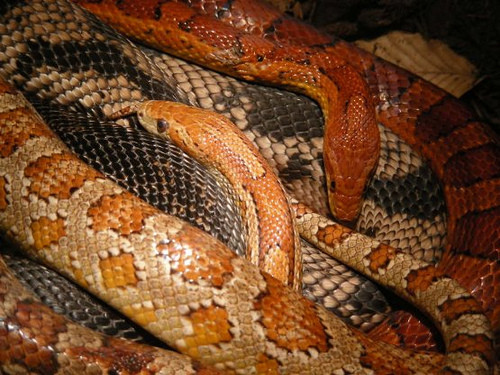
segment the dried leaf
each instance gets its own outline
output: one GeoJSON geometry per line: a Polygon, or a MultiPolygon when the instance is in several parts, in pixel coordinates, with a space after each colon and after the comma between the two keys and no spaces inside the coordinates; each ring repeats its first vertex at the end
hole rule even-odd
{"type": "Polygon", "coordinates": [[[460,97],[474,86],[477,80],[477,68],[466,59],[453,51],[445,44],[437,40],[426,40],[419,34],[414,34],[399,32],[392,32],[371,41],[361,41],[355,42],[358,46],[419,76],[433,83],[456,97],[460,97]]]}

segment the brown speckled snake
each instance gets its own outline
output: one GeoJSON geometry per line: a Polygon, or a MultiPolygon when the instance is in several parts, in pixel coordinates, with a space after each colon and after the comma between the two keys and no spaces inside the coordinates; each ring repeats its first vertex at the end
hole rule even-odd
{"type": "MultiPolygon", "coordinates": [[[[302,232],[312,234],[308,240],[335,253],[347,263],[401,294],[428,314],[439,327],[445,341],[446,355],[412,352],[374,341],[341,323],[323,308],[315,306],[239,257],[208,235],[147,205],[74,157],[43,123],[19,94],[3,83],[1,96],[0,221],[3,235],[26,251],[30,256],[54,267],[166,341],[170,346],[204,363],[225,371],[249,373],[488,373],[495,361],[489,324],[477,302],[446,273],[450,273],[475,294],[488,293],[479,289],[482,284],[494,291],[480,300],[495,328],[498,324],[497,297],[498,249],[490,251],[459,251],[469,243],[494,247],[498,236],[498,140],[485,126],[472,120],[466,109],[431,86],[361,52],[351,62],[361,74],[382,79],[397,74],[399,87],[389,85],[385,97],[378,93],[377,119],[389,125],[407,120],[411,129],[398,131],[428,158],[443,184],[449,212],[449,240],[443,260],[438,267],[414,259],[403,252],[356,234],[316,214],[300,204],[295,205],[302,232]],[[452,118],[433,138],[420,132],[420,126],[433,130],[439,116],[452,118]],[[461,274],[466,264],[467,258],[475,268],[471,276],[461,274]],[[412,112],[415,102],[427,108],[424,113],[412,112]],[[392,108],[397,98],[399,111],[392,108]],[[444,140],[450,137],[455,141],[448,144],[444,140]],[[409,102],[400,99],[411,94],[409,102]],[[405,113],[416,117],[403,119],[405,113]]],[[[65,366],[76,373],[97,371],[97,363],[104,371],[157,373],[164,364],[164,371],[175,372],[162,352],[95,336],[90,348],[75,340],[66,345],[68,337],[90,335],[44,310],[21,292],[2,267],[2,371],[62,372],[65,366]],[[41,311],[52,330],[40,332],[34,310],[41,311]],[[130,361],[119,361],[117,353],[129,353],[130,361]],[[17,350],[18,345],[32,347],[27,351],[17,350]],[[33,360],[47,356],[51,363],[33,360]],[[52,353],[43,347],[49,340],[52,353]]],[[[201,372],[210,370],[188,361],[171,364],[201,372]]],[[[15,82],[23,81],[14,71],[1,72],[15,82]]],[[[339,42],[331,46],[355,54],[351,47],[339,42]]],[[[21,44],[17,51],[7,50],[11,57],[25,48],[21,44]]],[[[19,42],[22,36],[14,33],[11,40],[19,42]]],[[[69,36],[51,29],[63,39],[69,36]]],[[[367,79],[369,90],[374,90],[371,80],[367,79]]],[[[274,20],[275,30],[282,23],[274,20]]],[[[56,6],[52,10],[57,23],[56,6]]],[[[384,86],[380,79],[377,90],[384,86]]]]}

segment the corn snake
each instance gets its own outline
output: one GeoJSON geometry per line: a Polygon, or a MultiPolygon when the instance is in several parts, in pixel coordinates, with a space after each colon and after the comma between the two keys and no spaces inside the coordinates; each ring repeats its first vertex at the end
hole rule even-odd
{"type": "MultiPolygon", "coordinates": [[[[40,126],[42,120],[25,112],[30,105],[4,84],[2,137],[8,141],[3,148],[6,192],[21,185],[26,178],[34,180],[23,193],[5,197],[11,204],[2,212],[2,227],[32,256],[60,269],[68,277],[91,291],[177,349],[205,363],[218,365],[223,370],[264,371],[318,371],[328,363],[329,369],[349,368],[356,372],[371,370],[383,372],[394,366],[405,368],[413,372],[433,372],[442,365],[443,357],[413,353],[385,345],[378,345],[352,331],[321,309],[302,299],[296,294],[283,288],[279,282],[246,263],[221,244],[195,229],[148,206],[75,159],[45,126],[40,126]],[[262,311],[262,321],[267,332],[264,336],[244,330],[253,312],[262,311]],[[283,314],[301,323],[297,330],[285,319],[287,331],[293,332],[287,339],[280,337],[283,314]],[[270,339],[276,346],[278,358],[269,357],[274,351],[261,352],[257,342],[270,339]],[[318,350],[318,355],[305,362],[292,358],[304,350],[318,350]],[[106,271],[108,263],[121,265],[122,273],[114,274],[106,271]],[[82,225],[90,227],[83,241],[87,244],[83,249],[79,240],[82,225]],[[22,197],[26,192],[36,207],[23,206],[22,197]],[[236,352],[239,356],[214,355],[214,350],[236,352]],[[280,358],[280,347],[289,349],[287,359],[280,358]],[[337,346],[323,335],[322,330],[338,340],[337,346]],[[372,356],[362,352],[373,346],[377,348],[372,356]],[[279,309],[275,303],[277,298],[288,302],[279,309]],[[244,295],[254,302],[242,305],[244,295]],[[92,248],[99,249],[98,254],[92,254],[92,248]],[[238,282],[233,273],[243,277],[238,282]],[[213,344],[225,343],[222,349],[213,344]],[[344,332],[345,337],[339,338],[339,332],[344,332]],[[239,330],[229,331],[230,325],[239,330]],[[196,264],[189,259],[196,256],[196,264]],[[353,356],[353,349],[360,357],[353,356]],[[95,272],[96,267],[104,271],[95,272]]],[[[479,350],[482,354],[475,359],[476,340],[488,345],[488,321],[479,319],[478,307],[473,298],[453,286],[457,297],[447,297],[439,307],[446,315],[447,307],[456,310],[453,300],[466,304],[469,313],[461,315],[460,324],[468,323],[466,332],[450,320],[451,332],[446,333],[454,350],[445,368],[476,372],[485,366],[487,347],[479,350]],[[466,356],[457,353],[467,349],[466,356]]],[[[448,279],[437,276],[437,284],[448,279]]],[[[425,274],[416,284],[425,283],[425,274]]],[[[255,320],[250,329],[255,330],[255,320]]]]}
{"type": "Polygon", "coordinates": [[[136,113],[143,127],[149,131],[162,135],[166,134],[177,146],[209,168],[224,175],[233,187],[240,203],[242,215],[248,227],[248,248],[245,254],[248,259],[279,280],[295,289],[300,291],[302,267],[299,238],[292,210],[285,189],[257,149],[239,129],[224,116],[209,112],[200,111],[196,108],[173,102],[161,101],[149,101],[133,107],[129,107],[113,115],[113,119],[136,113]]]}
{"type": "MultiPolygon", "coordinates": [[[[337,84],[337,88],[325,83],[330,91],[345,91],[351,99],[342,97],[347,109],[364,91],[364,86],[351,73],[351,68],[363,75],[377,110],[377,120],[398,134],[426,158],[443,185],[448,209],[448,244],[440,267],[474,293],[478,285],[484,286],[484,275],[491,275],[487,293],[478,292],[497,332],[500,322],[500,310],[497,306],[498,287],[493,286],[500,272],[497,243],[499,222],[498,163],[498,136],[484,124],[474,119],[473,114],[456,100],[430,84],[343,42],[334,40],[310,27],[280,15],[264,4],[233,1],[183,2],[149,2],[137,7],[132,3],[105,1],[78,1],[125,33],[134,28],[135,36],[152,45],[190,59],[189,53],[199,54],[199,63],[252,80],[274,81],[273,75],[283,76],[283,72],[289,69],[294,72],[302,66],[305,72],[299,72],[298,90],[306,92],[321,103],[323,111],[329,113],[327,102],[336,100],[316,94],[324,77],[308,71],[315,66],[321,72],[330,68],[330,58],[336,68],[344,70],[347,82],[333,74],[333,79],[337,84]],[[484,160],[484,170],[470,173],[475,177],[462,175],[464,167],[470,171],[478,160],[484,160]],[[315,61],[317,51],[301,48],[310,45],[323,47],[317,58],[327,60],[327,66],[315,61]],[[216,31],[218,26],[229,36],[220,41],[211,36],[211,27],[216,31]],[[464,276],[469,261],[477,271],[464,276]],[[274,67],[273,59],[283,63],[284,67],[274,67]],[[256,35],[264,40],[261,45],[253,40],[256,35]],[[179,36],[171,36],[176,27],[180,28],[179,36]],[[447,121],[447,126],[440,129],[437,123],[447,121]],[[129,25],[120,28],[120,19],[129,25]],[[256,49],[248,52],[246,43],[256,49]],[[223,66],[224,59],[231,56],[227,65],[223,66]],[[266,63],[266,53],[270,55],[271,62],[266,63]],[[172,47],[166,44],[172,38],[172,47]],[[315,76],[311,84],[309,75],[315,76]],[[231,54],[236,49],[236,57],[231,54]]],[[[342,168],[350,169],[346,173],[334,171],[343,176],[351,176],[353,169],[356,176],[366,176],[371,167],[361,173],[358,165],[346,163],[342,168]]],[[[369,123],[369,115],[360,109],[360,123],[369,123]]],[[[362,165],[370,165],[365,157],[351,155],[355,159],[363,160],[362,165]]],[[[284,76],[285,85],[295,87],[296,83],[284,76]]],[[[350,136],[344,134],[342,140],[357,150],[348,140],[350,136]]],[[[364,183],[357,190],[363,192],[364,183]]],[[[351,197],[357,194],[350,193],[345,195],[351,197]]]]}

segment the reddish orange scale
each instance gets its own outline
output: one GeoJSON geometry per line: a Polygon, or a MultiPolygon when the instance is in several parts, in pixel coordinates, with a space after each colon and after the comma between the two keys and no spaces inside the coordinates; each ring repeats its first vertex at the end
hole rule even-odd
{"type": "Polygon", "coordinates": [[[301,299],[299,304],[291,299],[290,292],[280,287],[278,280],[266,275],[266,280],[268,284],[267,294],[261,297],[259,302],[255,307],[263,312],[262,322],[267,329],[266,334],[271,341],[276,342],[279,346],[287,349],[291,351],[299,349],[304,351],[310,348],[318,350],[320,352],[325,352],[329,349],[328,338],[323,329],[323,326],[318,316],[312,313],[314,304],[307,300],[301,299]],[[293,326],[295,334],[290,336],[293,326]],[[296,326],[298,324],[302,325],[303,327],[296,326]],[[296,333],[302,333],[300,336],[296,333]]]}
{"type": "MultiPolygon", "coordinates": [[[[396,368],[398,374],[410,374],[412,373],[404,359],[398,359],[392,362],[388,362],[383,353],[391,346],[383,342],[379,342],[375,345],[368,343],[366,337],[359,333],[356,335],[361,342],[365,342],[364,351],[360,359],[361,363],[368,368],[377,368],[377,374],[393,375],[396,368]]],[[[429,373],[434,372],[442,374],[442,372],[438,370],[444,365],[440,360],[436,360],[433,364],[433,370],[428,369],[429,373]]]]}
{"type": "Polygon", "coordinates": [[[79,188],[88,180],[94,180],[99,175],[92,170],[88,171],[83,171],[73,168],[68,164],[68,160],[71,160],[72,156],[69,152],[49,156],[43,156],[28,165],[24,171],[25,175],[33,181],[29,188],[31,192],[36,194],[43,198],[47,198],[51,196],[62,199],[67,199],[72,195],[73,191],[79,188]]]}
{"type": "Polygon", "coordinates": [[[91,217],[93,222],[92,226],[95,231],[105,230],[111,228],[115,230],[120,234],[125,236],[135,232],[139,232],[142,228],[146,219],[156,212],[152,209],[141,211],[137,209],[135,200],[129,200],[130,194],[126,193],[124,194],[104,197],[90,207],[88,211],[89,217],[91,217]]]}
{"type": "Polygon", "coordinates": [[[424,322],[408,312],[400,310],[390,316],[389,320],[373,329],[369,334],[370,338],[393,344],[399,346],[421,351],[437,351],[440,349],[436,343],[434,334],[428,326],[433,326],[428,322],[424,322]],[[390,340],[386,339],[388,336],[393,338],[390,340]]]}

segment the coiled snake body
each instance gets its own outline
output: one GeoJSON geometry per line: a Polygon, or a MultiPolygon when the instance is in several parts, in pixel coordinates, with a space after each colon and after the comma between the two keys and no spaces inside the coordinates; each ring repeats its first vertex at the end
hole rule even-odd
{"type": "MultiPolygon", "coordinates": [[[[36,213],[29,231],[43,234],[40,238],[34,236],[39,251],[32,255],[37,257],[60,240],[51,237],[48,228],[60,229],[53,233],[70,235],[71,229],[89,225],[82,222],[74,227],[64,221],[92,216],[87,233],[89,240],[96,232],[99,243],[111,242],[108,252],[102,251],[97,258],[90,256],[88,261],[75,257],[80,255],[80,247],[58,263],[66,264],[66,272],[83,284],[94,285],[94,292],[99,295],[110,293],[115,306],[120,305],[126,310],[132,309],[136,320],[144,322],[153,331],[162,324],[155,322],[158,316],[167,317],[168,333],[160,328],[172,345],[221,368],[265,371],[279,367],[282,371],[299,372],[301,368],[322,372],[337,369],[354,372],[371,371],[390,372],[397,368],[413,371],[432,372],[443,365],[441,356],[428,357],[373,343],[356,333],[350,332],[319,308],[313,308],[270,278],[235,257],[218,243],[205,238],[198,232],[149,208],[114,185],[110,185],[94,172],[77,163],[47,130],[24,131],[22,125],[18,129],[20,136],[9,137],[11,129],[6,122],[4,139],[11,139],[13,147],[6,147],[2,171],[6,171],[2,181],[7,203],[15,201],[10,194],[16,186],[16,169],[26,174],[20,181],[35,180],[29,189],[30,209],[36,213]],[[173,283],[179,301],[184,292],[191,293],[188,303],[174,311],[152,313],[152,306],[164,306],[155,295],[165,293],[165,288],[153,289],[148,297],[134,303],[133,286],[158,283],[148,277],[160,277],[168,285],[173,283]],[[122,270],[139,267],[131,281],[125,273],[113,281],[106,281],[106,271],[102,280],[88,279],[98,260],[101,270],[117,263],[122,270]],[[80,178],[73,179],[56,193],[49,192],[44,184],[58,185],[44,179],[43,172],[52,169],[67,174],[70,166],[80,178]],[[193,268],[182,258],[190,252],[190,245],[199,248],[198,259],[207,267],[193,268]],[[156,250],[143,259],[132,259],[141,246],[156,250]],[[215,354],[217,350],[227,350],[232,345],[237,345],[229,358],[215,354]],[[113,296],[117,287],[132,293],[128,298],[113,296]],[[171,225],[167,232],[157,226],[155,216],[171,225]],[[248,344],[248,334],[261,341],[265,348],[248,344]],[[307,323],[308,327],[295,330],[291,327],[298,322],[307,323]],[[289,321],[278,315],[291,308],[289,321]],[[281,308],[274,302],[288,300],[292,303],[281,308]],[[68,215],[68,207],[83,210],[73,215],[68,215]],[[33,151],[32,142],[44,145],[37,152],[33,151]],[[211,329],[203,321],[208,319],[217,322],[211,329]],[[276,319],[290,323],[286,328],[276,324],[276,319]],[[138,241],[133,254],[126,249],[138,241]],[[233,288],[233,299],[223,293],[233,288]],[[283,330],[293,332],[290,336],[281,337],[283,330]],[[167,275],[158,274],[157,269],[169,270],[167,275]],[[157,266],[160,259],[167,262],[163,268],[157,266]],[[204,327],[203,339],[195,335],[204,327]],[[343,345],[337,346],[332,339],[340,339],[343,345]],[[141,211],[138,218],[127,213],[141,211]],[[265,327],[262,332],[254,332],[255,327],[265,327]],[[63,208],[53,205],[64,200],[63,208]],[[11,162],[19,156],[22,164],[11,162]],[[152,235],[144,238],[144,232],[149,230],[152,235]],[[196,246],[205,241],[207,248],[196,246]],[[116,207],[122,207],[122,212],[115,212],[116,207]],[[183,334],[190,331],[193,339],[183,334]],[[148,276],[148,267],[154,276],[148,276]],[[91,199],[81,199],[80,194],[91,199]],[[239,334],[244,341],[237,340],[239,334]],[[184,238],[191,242],[183,243],[184,238]]],[[[450,340],[447,367],[471,371],[475,357],[480,368],[489,361],[488,336],[477,319],[466,320],[479,313],[472,299],[460,294],[451,299],[442,295],[437,305],[452,324],[457,319],[470,330],[458,334],[453,326],[447,336],[450,340]],[[465,362],[461,362],[459,351],[467,351],[465,362]]],[[[437,272],[423,269],[410,273],[414,285],[426,292],[449,282],[437,272]],[[427,283],[420,283],[430,277],[427,283]]],[[[487,130],[482,130],[488,137],[470,141],[481,154],[497,147],[487,130]]],[[[382,246],[370,262],[380,260],[381,268],[395,254],[382,246]]],[[[490,171],[479,182],[480,186],[495,184],[494,173],[490,171]]],[[[24,225],[17,220],[15,225],[3,222],[9,236],[24,225]]],[[[4,101],[8,112],[19,105],[18,98],[4,101]]],[[[6,220],[16,220],[12,207],[6,207],[6,220]]],[[[60,246],[75,246],[82,241],[62,240],[60,246]]],[[[453,225],[457,225],[457,215],[451,215],[453,225]]],[[[447,99],[444,104],[459,108],[447,99]]],[[[488,202],[495,201],[496,196],[490,196],[488,202]]],[[[17,96],[8,90],[4,95],[17,96]]],[[[57,258],[49,254],[49,262],[57,258]]],[[[19,210],[26,207],[20,202],[19,210]]],[[[461,150],[468,147],[462,143],[461,150]]]]}

